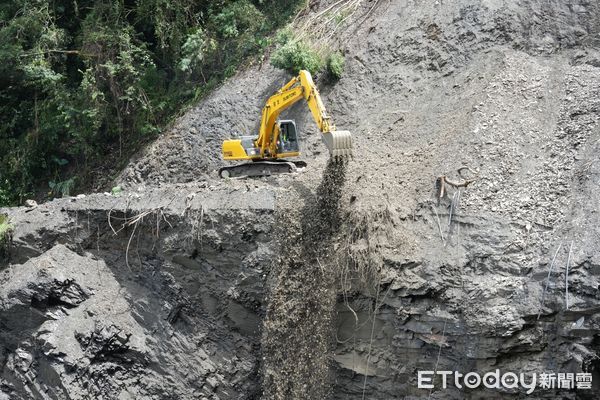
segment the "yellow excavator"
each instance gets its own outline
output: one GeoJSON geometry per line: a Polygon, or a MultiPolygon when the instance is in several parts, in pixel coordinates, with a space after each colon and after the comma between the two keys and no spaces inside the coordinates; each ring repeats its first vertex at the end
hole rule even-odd
{"type": "Polygon", "coordinates": [[[222,178],[248,176],[261,176],[282,173],[293,172],[307,164],[302,161],[287,161],[286,157],[295,157],[300,156],[298,134],[295,122],[291,120],[278,120],[279,115],[285,110],[300,100],[305,99],[317,125],[321,131],[323,140],[331,155],[336,161],[352,156],[352,143],[350,131],[336,131],[335,127],[327,113],[310,73],[302,69],[298,76],[292,79],[267,100],[262,112],[259,134],[255,136],[243,136],[238,139],[224,140],[222,147],[222,152],[224,160],[251,160],[249,163],[223,167],[219,170],[219,174],[222,178]]]}

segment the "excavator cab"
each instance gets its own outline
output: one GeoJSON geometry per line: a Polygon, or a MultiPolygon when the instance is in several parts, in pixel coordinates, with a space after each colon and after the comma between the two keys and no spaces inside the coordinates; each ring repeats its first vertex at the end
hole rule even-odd
{"type": "Polygon", "coordinates": [[[280,120],[279,123],[279,139],[277,149],[278,153],[294,153],[299,152],[299,143],[297,135],[297,131],[295,121],[291,120],[280,120]]]}

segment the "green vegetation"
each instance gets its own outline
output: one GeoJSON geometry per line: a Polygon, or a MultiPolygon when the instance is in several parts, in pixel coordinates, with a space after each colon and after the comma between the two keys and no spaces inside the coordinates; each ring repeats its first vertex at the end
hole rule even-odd
{"type": "Polygon", "coordinates": [[[327,62],[327,71],[332,80],[336,81],[340,79],[343,73],[345,61],[344,56],[339,52],[334,52],[328,57],[327,62]]]}
{"type": "Polygon", "coordinates": [[[313,74],[323,69],[324,65],[323,59],[317,50],[313,48],[310,44],[305,41],[294,38],[290,31],[284,30],[278,34],[277,41],[279,46],[273,54],[271,60],[271,64],[277,68],[286,70],[293,74],[297,74],[301,70],[307,70],[313,74]]]}
{"type": "Polygon", "coordinates": [[[112,188],[111,193],[114,196],[119,196],[121,195],[123,190],[122,189],[120,186],[116,186],[112,188]]]}
{"type": "Polygon", "coordinates": [[[7,216],[3,214],[0,214],[0,261],[7,256],[12,240],[12,236],[13,226],[10,224],[7,216]]]}
{"type": "MultiPolygon", "coordinates": [[[[52,196],[66,195],[96,184],[98,177],[123,163],[141,144],[151,139],[188,104],[202,96],[222,80],[232,75],[241,62],[269,46],[271,33],[286,22],[305,2],[301,0],[202,0],[193,2],[181,0],[0,0],[0,205],[15,204],[36,193],[47,192],[52,196]]],[[[292,62],[314,71],[317,61],[310,58],[308,50],[303,49],[306,60],[292,62]]]]}
{"type": "Polygon", "coordinates": [[[11,233],[14,227],[10,224],[7,216],[3,214],[0,214],[0,245],[5,243],[7,239],[11,233]]]}
{"type": "Polygon", "coordinates": [[[331,81],[336,81],[340,79],[343,73],[344,67],[344,56],[339,52],[331,52],[331,50],[325,47],[318,48],[311,44],[307,41],[296,37],[290,30],[286,29],[279,32],[277,36],[276,43],[278,46],[271,58],[271,64],[277,68],[286,70],[293,74],[297,74],[301,70],[307,70],[313,74],[326,70],[328,77],[331,81]]]}

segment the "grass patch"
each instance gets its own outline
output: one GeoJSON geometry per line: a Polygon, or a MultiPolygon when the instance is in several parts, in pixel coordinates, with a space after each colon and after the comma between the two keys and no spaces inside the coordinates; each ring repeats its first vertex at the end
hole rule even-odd
{"type": "Polygon", "coordinates": [[[13,227],[9,222],[8,216],[6,215],[0,214],[0,242],[4,242],[12,232],[13,228],[13,227]]]}
{"type": "Polygon", "coordinates": [[[0,260],[4,259],[8,253],[8,250],[12,240],[13,227],[10,223],[7,215],[0,214],[0,260]]]}
{"type": "Polygon", "coordinates": [[[345,62],[344,56],[339,52],[334,52],[328,57],[327,62],[327,71],[330,78],[334,81],[339,80],[343,74],[345,62]]]}

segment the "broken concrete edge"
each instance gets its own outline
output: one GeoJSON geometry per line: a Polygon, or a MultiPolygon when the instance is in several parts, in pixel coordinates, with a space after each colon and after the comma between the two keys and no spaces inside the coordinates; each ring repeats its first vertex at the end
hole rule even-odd
{"type": "Polygon", "coordinates": [[[158,189],[154,189],[142,192],[126,192],[117,196],[106,193],[97,193],[81,196],[58,198],[34,207],[22,207],[0,208],[0,214],[13,215],[17,211],[30,212],[36,209],[50,212],[57,210],[95,210],[106,209],[139,211],[157,209],[167,210],[174,212],[189,209],[219,210],[224,209],[248,209],[275,210],[275,195],[273,191],[263,188],[258,188],[251,190],[244,190],[236,188],[225,189],[184,190],[176,188],[165,187],[158,189]]]}

